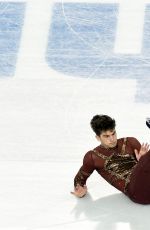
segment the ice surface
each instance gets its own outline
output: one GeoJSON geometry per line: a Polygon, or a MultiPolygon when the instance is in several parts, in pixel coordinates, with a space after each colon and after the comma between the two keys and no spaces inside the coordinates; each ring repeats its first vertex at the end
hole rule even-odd
{"type": "Polygon", "coordinates": [[[103,180],[98,175],[94,173],[89,180],[88,184],[89,192],[87,196],[81,199],[76,198],[70,194],[72,181],[75,172],[79,165],[79,162],[65,162],[65,158],[63,162],[54,162],[16,161],[18,162],[8,161],[0,162],[0,182],[1,186],[0,197],[0,217],[1,215],[0,229],[11,230],[26,230],[30,229],[37,230],[55,230],[70,229],[74,230],[78,228],[95,229],[110,229],[114,230],[130,229],[135,230],[148,228],[149,224],[149,215],[150,207],[133,203],[126,197],[117,191],[103,180]]]}
{"type": "Polygon", "coordinates": [[[132,230],[149,229],[149,218],[150,206],[139,205],[134,203],[107,183],[98,175],[94,172],[88,181],[88,195],[80,200],[69,193],[73,188],[73,179],[82,163],[82,158],[86,152],[99,144],[96,140],[89,124],[91,117],[98,113],[108,114],[116,119],[118,137],[133,136],[144,142],[149,141],[149,130],[145,124],[145,118],[150,116],[149,101],[149,21],[149,5],[145,9],[145,18],[143,42],[143,48],[138,55],[126,55],[113,53],[113,49],[116,32],[115,28],[117,16],[118,0],[106,1],[80,1],[70,0],[66,5],[64,1],[41,0],[15,1],[11,0],[0,2],[0,13],[0,49],[4,51],[4,55],[0,55],[1,63],[5,63],[4,68],[0,67],[0,186],[0,230],[74,230],[78,229],[97,230],[132,230]],[[73,31],[65,24],[62,9],[65,9],[67,18],[73,27],[73,31]],[[108,57],[111,53],[111,58],[103,61],[103,75],[101,70],[103,57],[108,57]],[[114,3],[112,16],[108,15],[111,11],[114,3]],[[118,74],[110,71],[112,67],[118,74]],[[109,21],[112,26],[109,33],[109,21]],[[102,23],[103,18],[105,19],[105,27],[102,23]],[[107,42],[102,46],[101,41],[107,42]],[[103,2],[108,3],[103,6],[103,2]]]}

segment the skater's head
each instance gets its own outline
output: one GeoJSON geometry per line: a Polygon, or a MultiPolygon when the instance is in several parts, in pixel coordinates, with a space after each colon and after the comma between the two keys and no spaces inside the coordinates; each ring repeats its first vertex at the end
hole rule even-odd
{"type": "Polygon", "coordinates": [[[107,115],[95,115],[92,119],[90,123],[91,127],[95,133],[96,135],[97,140],[101,142],[102,145],[108,148],[111,148],[116,146],[117,142],[117,137],[115,129],[116,124],[115,120],[107,115]]]}

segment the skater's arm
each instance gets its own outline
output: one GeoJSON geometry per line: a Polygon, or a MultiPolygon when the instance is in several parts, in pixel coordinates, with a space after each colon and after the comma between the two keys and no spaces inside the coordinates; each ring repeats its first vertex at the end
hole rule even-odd
{"type": "Polygon", "coordinates": [[[139,141],[135,138],[133,137],[131,137],[127,140],[129,140],[130,145],[132,149],[132,151],[135,156],[138,162],[142,156],[146,154],[149,150],[150,145],[148,143],[144,143],[141,145],[139,141]]]}
{"type": "Polygon", "coordinates": [[[132,148],[128,151],[131,151],[131,154],[134,155],[138,162],[140,155],[139,154],[141,147],[141,145],[139,141],[134,137],[130,137],[128,138],[129,148],[132,148]]]}
{"type": "Polygon", "coordinates": [[[82,166],[76,175],[74,179],[74,191],[72,192],[71,193],[78,197],[82,197],[87,193],[87,189],[86,182],[88,178],[93,172],[95,168],[94,162],[92,156],[92,151],[89,151],[84,157],[83,161],[83,165],[82,166]]]}

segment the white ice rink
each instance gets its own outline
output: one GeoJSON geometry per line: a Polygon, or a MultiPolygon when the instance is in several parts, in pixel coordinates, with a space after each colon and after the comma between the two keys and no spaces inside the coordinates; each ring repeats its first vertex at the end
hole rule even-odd
{"type": "MultiPolygon", "coordinates": [[[[26,7],[23,26],[14,74],[13,77],[1,76],[0,81],[0,230],[79,230],[83,229],[90,230],[145,230],[149,229],[150,206],[139,205],[134,203],[106,182],[94,172],[87,182],[88,190],[88,195],[80,200],[69,193],[73,190],[73,179],[82,163],[82,159],[85,153],[99,144],[96,140],[89,124],[93,115],[102,113],[110,115],[116,119],[118,137],[134,136],[141,142],[149,142],[150,134],[145,124],[145,117],[150,116],[149,101],[149,80],[142,89],[138,85],[141,79],[120,77],[94,77],[104,63],[100,62],[98,67],[92,69],[88,76],[79,69],[80,75],[76,77],[76,73],[70,73],[63,72],[63,66],[59,70],[51,68],[45,57],[46,53],[50,54],[52,47],[47,51],[48,36],[52,18],[53,7],[56,2],[65,6],[65,2],[76,3],[83,3],[89,6],[91,2],[87,0],[78,1],[28,0],[24,1],[18,0],[8,2],[3,0],[0,5],[13,2],[26,3],[26,7]],[[140,100],[136,100],[136,95],[141,93],[141,95],[140,100]]],[[[124,0],[109,1],[99,0],[93,2],[99,4],[108,3],[122,3],[120,12],[127,13],[131,17],[132,12],[138,21],[140,16],[140,29],[134,21],[129,28],[129,21],[126,25],[131,31],[135,28],[134,36],[127,36],[127,28],[123,29],[123,24],[125,27],[125,18],[119,14],[120,21],[118,22],[116,43],[114,43],[114,53],[123,53],[134,56],[140,54],[144,20],[143,15],[148,1],[139,1],[129,0],[133,3],[126,5],[124,0]]],[[[147,63],[146,68],[150,67],[148,60],[142,53],[140,58],[147,63]]],[[[81,43],[86,41],[81,30],[79,35],[75,34],[80,37],[81,43]]],[[[148,78],[147,71],[143,70],[143,76],[148,78]]],[[[62,30],[61,39],[65,39],[62,30]]],[[[90,45],[93,49],[96,43],[90,45]]],[[[75,55],[70,53],[70,59],[75,55]]],[[[57,65],[62,64],[59,59],[57,65]]],[[[71,31],[74,27],[68,27],[71,31]]],[[[96,30],[96,36],[100,37],[96,30]]],[[[134,73],[134,66],[132,72],[134,73]]]]}

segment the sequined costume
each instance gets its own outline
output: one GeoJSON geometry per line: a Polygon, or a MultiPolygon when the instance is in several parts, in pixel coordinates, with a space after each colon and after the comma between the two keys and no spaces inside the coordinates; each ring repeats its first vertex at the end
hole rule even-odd
{"type": "MultiPolygon", "coordinates": [[[[147,199],[148,195],[143,195],[143,191],[140,184],[144,181],[147,183],[144,178],[145,178],[145,174],[140,173],[143,166],[143,162],[145,162],[146,168],[150,168],[150,156],[150,152],[144,156],[142,156],[138,163],[136,159],[134,151],[135,149],[140,150],[141,145],[137,139],[133,137],[128,137],[126,138],[122,138],[117,140],[117,145],[113,148],[106,148],[101,145],[92,150],[87,152],[84,157],[82,166],[78,172],[74,179],[74,187],[78,184],[82,186],[85,185],[88,178],[93,172],[95,170],[109,183],[119,190],[127,195],[134,201],[140,203],[150,203],[150,192],[147,199]],[[146,159],[149,158],[149,161],[146,159]]],[[[148,177],[149,183],[149,191],[150,189],[150,169],[149,170],[149,179],[148,177]]]]}

